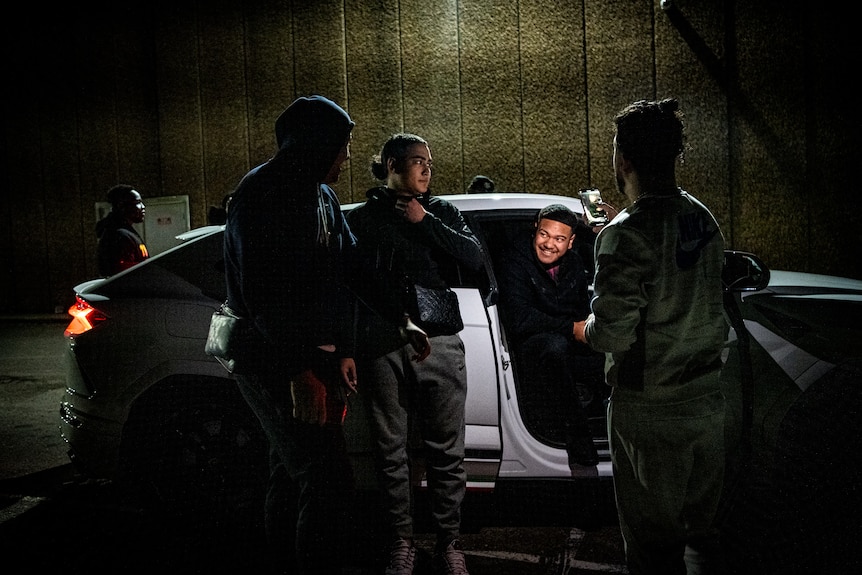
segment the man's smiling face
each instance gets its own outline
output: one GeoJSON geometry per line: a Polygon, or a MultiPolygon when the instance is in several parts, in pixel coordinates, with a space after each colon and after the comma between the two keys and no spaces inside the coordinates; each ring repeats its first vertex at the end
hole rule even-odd
{"type": "Polygon", "coordinates": [[[554,220],[543,218],[538,222],[533,241],[534,248],[538,259],[543,264],[547,266],[551,266],[557,262],[572,246],[575,238],[572,228],[568,225],[554,220]]]}

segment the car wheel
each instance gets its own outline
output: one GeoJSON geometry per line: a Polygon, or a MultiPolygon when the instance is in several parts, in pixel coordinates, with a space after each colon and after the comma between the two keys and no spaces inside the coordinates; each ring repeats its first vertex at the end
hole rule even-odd
{"type": "Polygon", "coordinates": [[[124,490],[144,505],[156,505],[194,518],[218,523],[256,520],[262,513],[268,471],[266,443],[258,423],[233,384],[175,382],[151,389],[135,403],[123,432],[118,479],[124,490]]]}

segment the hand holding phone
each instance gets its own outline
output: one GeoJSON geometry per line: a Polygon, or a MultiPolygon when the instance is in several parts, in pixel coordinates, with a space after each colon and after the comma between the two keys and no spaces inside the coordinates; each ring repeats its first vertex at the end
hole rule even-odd
{"type": "Polygon", "coordinates": [[[588,225],[592,227],[605,225],[608,221],[608,215],[599,206],[603,203],[599,189],[581,189],[579,194],[584,210],[588,225]]]}

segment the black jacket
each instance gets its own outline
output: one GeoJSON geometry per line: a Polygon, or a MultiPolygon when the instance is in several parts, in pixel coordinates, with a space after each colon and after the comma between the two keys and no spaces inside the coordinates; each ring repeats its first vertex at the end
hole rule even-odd
{"type": "Polygon", "coordinates": [[[340,108],[328,109],[328,101],[322,98],[309,104],[318,115],[315,126],[303,125],[313,115],[308,113],[283,125],[278,137],[283,146],[272,159],[249,172],[236,188],[229,206],[224,237],[224,248],[228,305],[242,316],[251,318],[255,329],[255,341],[247,347],[244,364],[283,371],[289,376],[314,366],[319,356],[316,346],[334,344],[339,357],[352,357],[353,298],[346,284],[345,267],[356,242],[344,220],[337,197],[330,187],[318,183],[326,174],[349,135],[352,123],[340,108]]]}
{"type": "Polygon", "coordinates": [[[96,223],[96,234],[98,239],[97,260],[99,275],[106,277],[118,273],[148,258],[148,252],[142,239],[133,226],[114,211],[96,223]]]}
{"type": "Polygon", "coordinates": [[[360,342],[366,343],[365,349],[374,348],[372,354],[389,352],[403,345],[397,329],[403,316],[410,308],[407,290],[408,284],[415,283],[427,287],[447,287],[443,272],[445,267],[458,263],[476,271],[482,264],[482,251],[478,241],[455,206],[445,200],[426,193],[418,199],[428,213],[420,223],[406,222],[395,208],[395,199],[390,190],[383,186],[367,191],[367,202],[348,213],[347,218],[351,229],[356,236],[361,256],[361,272],[352,286],[374,313],[362,315],[360,342]]]}
{"type": "Polygon", "coordinates": [[[560,269],[555,283],[535,254],[532,234],[525,234],[515,239],[512,246],[503,257],[499,285],[501,300],[501,311],[509,337],[517,344],[538,333],[558,333],[571,337],[573,322],[585,319],[589,312],[589,277],[581,258],[573,248],[560,259],[560,269]]]}

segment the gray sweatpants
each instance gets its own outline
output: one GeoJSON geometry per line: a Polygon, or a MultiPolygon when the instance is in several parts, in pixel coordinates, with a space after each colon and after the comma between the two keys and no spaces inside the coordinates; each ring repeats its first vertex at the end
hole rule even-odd
{"type": "Polygon", "coordinates": [[[432,353],[421,364],[410,359],[414,352],[409,345],[360,365],[361,396],[367,401],[371,422],[382,502],[391,538],[413,538],[412,504],[408,442],[416,427],[421,438],[425,457],[432,518],[439,542],[447,542],[460,536],[460,508],[466,488],[466,473],[464,468],[465,410],[467,383],[464,346],[458,335],[430,337],[432,353]]]}
{"type": "Polygon", "coordinates": [[[633,401],[614,389],[608,409],[608,427],[617,507],[629,571],[632,575],[653,574],[669,575],[722,573],[723,564],[718,550],[717,531],[713,523],[722,491],[725,464],[724,431],[725,403],[719,392],[692,401],[661,405],[650,405],[633,401]]]}

